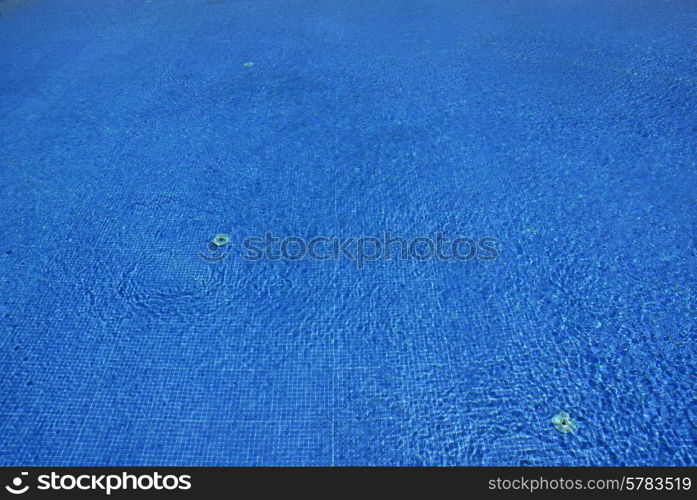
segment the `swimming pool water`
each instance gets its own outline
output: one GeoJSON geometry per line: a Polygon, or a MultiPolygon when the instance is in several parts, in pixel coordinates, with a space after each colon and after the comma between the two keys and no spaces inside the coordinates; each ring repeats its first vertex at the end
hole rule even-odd
{"type": "Polygon", "coordinates": [[[301,0],[4,1],[0,10],[0,465],[696,465],[696,325],[697,5],[694,1],[506,0],[301,0]],[[246,261],[240,257],[242,238],[269,232],[279,235],[379,236],[386,231],[410,238],[444,233],[498,239],[497,260],[459,262],[378,260],[360,269],[350,261],[246,261]],[[229,257],[211,263],[198,256],[217,233],[230,234],[229,257]],[[575,433],[558,433],[551,419],[564,410],[577,423],[575,433]]]}

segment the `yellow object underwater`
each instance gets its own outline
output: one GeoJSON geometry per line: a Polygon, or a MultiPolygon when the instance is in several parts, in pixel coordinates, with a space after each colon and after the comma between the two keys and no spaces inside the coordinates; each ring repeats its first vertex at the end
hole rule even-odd
{"type": "Polygon", "coordinates": [[[551,421],[554,426],[559,432],[566,433],[573,433],[577,428],[576,424],[574,420],[570,418],[569,414],[565,412],[561,412],[554,416],[551,421]]]}
{"type": "Polygon", "coordinates": [[[212,242],[215,246],[220,247],[226,246],[226,245],[230,243],[230,237],[226,234],[218,234],[213,238],[212,242]]]}

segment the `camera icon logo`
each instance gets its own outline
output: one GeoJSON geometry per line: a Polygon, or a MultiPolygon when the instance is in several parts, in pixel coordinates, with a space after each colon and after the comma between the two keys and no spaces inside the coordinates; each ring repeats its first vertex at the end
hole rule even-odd
{"type": "Polygon", "coordinates": [[[5,486],[7,491],[13,494],[18,495],[26,493],[29,489],[29,485],[22,487],[23,481],[23,477],[28,476],[28,472],[22,472],[20,476],[15,477],[12,481],[13,484],[5,486]]]}

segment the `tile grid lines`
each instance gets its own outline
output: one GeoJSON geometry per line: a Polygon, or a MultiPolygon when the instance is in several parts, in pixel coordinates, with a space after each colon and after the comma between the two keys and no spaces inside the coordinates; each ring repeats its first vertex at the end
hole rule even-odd
{"type": "MultiPolygon", "coordinates": [[[[331,465],[335,467],[336,448],[336,402],[337,404],[336,391],[337,363],[337,346],[339,339],[338,333],[335,328],[331,338],[332,346],[332,364],[333,368],[332,375],[332,415],[331,438],[331,465]]],[[[339,216],[338,218],[337,196],[338,196],[336,183],[333,184],[333,214],[334,228],[338,228],[339,216]]],[[[333,282],[336,283],[337,271],[337,262],[333,262],[332,277],[333,282]]],[[[337,309],[336,294],[333,294],[333,305],[332,316],[336,315],[337,309]]],[[[334,166],[334,179],[338,178],[336,166],[334,166]]]]}
{"type": "Polygon", "coordinates": [[[5,337],[1,343],[0,341],[0,350],[10,338],[12,335],[13,337],[13,333],[11,330],[5,337]]]}
{"type": "MultiPolygon", "coordinates": [[[[451,374],[455,374],[451,366],[447,363],[440,363],[428,362],[426,363],[417,363],[409,364],[405,363],[397,364],[391,364],[390,367],[396,369],[412,369],[416,367],[421,367],[425,366],[434,367],[448,367],[451,374]]],[[[269,370],[265,368],[241,367],[243,368],[222,368],[219,373],[252,373],[256,372],[265,373],[269,370]]],[[[377,370],[383,368],[383,365],[375,364],[377,365],[367,365],[345,366],[340,369],[337,366],[336,370],[337,374],[341,371],[377,370]]],[[[180,367],[156,366],[150,369],[160,373],[168,370],[175,371],[181,371],[180,367]]],[[[107,365],[107,368],[118,368],[120,365],[107,365]]]]}
{"type": "MultiPolygon", "coordinates": [[[[279,419],[218,419],[213,422],[217,424],[315,424],[317,420],[313,418],[305,420],[293,418],[283,418],[279,419]]],[[[146,422],[175,423],[198,424],[208,424],[212,422],[208,419],[189,419],[158,417],[139,417],[135,420],[146,422]]],[[[371,416],[369,421],[393,421],[398,422],[402,420],[400,416],[371,416]]],[[[54,415],[66,418],[79,417],[83,414],[73,413],[46,413],[47,416],[54,415]]],[[[420,417],[425,420],[429,420],[438,421],[440,417],[436,415],[420,417]]],[[[120,418],[118,415],[101,416],[103,420],[108,420],[112,419],[116,420],[120,418]]],[[[399,400],[404,404],[408,400],[399,400]]],[[[343,421],[340,417],[337,421],[343,421]]],[[[1,413],[0,417],[4,417],[1,413]]]]}
{"type": "MultiPolygon", "coordinates": [[[[99,387],[97,388],[91,398],[90,403],[85,413],[76,438],[72,448],[74,454],[79,448],[79,444],[90,417],[91,413],[100,393],[99,387]]],[[[102,379],[107,371],[108,366],[106,363],[96,376],[96,380],[98,381],[102,379]]],[[[117,345],[117,342],[113,342],[109,352],[109,358],[112,357],[117,345]]],[[[75,455],[69,460],[76,460],[75,455]]]]}
{"type": "MultiPolygon", "coordinates": [[[[93,409],[100,393],[99,389],[96,389],[90,401],[90,403],[78,431],[77,437],[72,447],[73,455],[70,460],[73,461],[77,458],[75,454],[79,449],[79,445],[93,409]]],[[[154,86],[150,90],[150,96],[154,93],[156,88],[163,82],[166,75],[170,73],[174,66],[174,61],[171,61],[164,70],[154,86]]],[[[124,151],[127,146],[126,141],[119,141],[112,153],[112,157],[124,151]]],[[[103,367],[96,376],[97,381],[102,380],[109,367],[107,363],[103,367]]],[[[113,342],[108,355],[108,359],[112,358],[118,344],[117,342],[113,342]]]]}
{"type": "MultiPolygon", "coordinates": [[[[456,379],[454,370],[452,366],[451,355],[451,347],[442,329],[439,329],[443,343],[446,357],[446,360],[449,372],[452,379],[454,382],[456,379]]],[[[434,299],[439,307],[441,302],[438,299],[434,281],[429,280],[431,289],[434,299]]]]}

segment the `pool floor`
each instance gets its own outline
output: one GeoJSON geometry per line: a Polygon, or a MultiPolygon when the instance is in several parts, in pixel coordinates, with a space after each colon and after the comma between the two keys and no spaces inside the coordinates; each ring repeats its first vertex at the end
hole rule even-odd
{"type": "Polygon", "coordinates": [[[0,465],[696,465],[697,202],[697,3],[690,1],[618,0],[491,0],[285,0],[41,0],[0,2],[0,465]],[[495,260],[376,259],[359,266],[349,259],[243,259],[244,238],[269,233],[285,238],[382,236],[494,238],[495,260]],[[566,411],[577,429],[560,433],[551,419],[566,411]],[[209,242],[217,234],[229,234],[231,243],[214,249],[209,242]]]}

